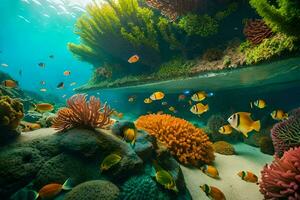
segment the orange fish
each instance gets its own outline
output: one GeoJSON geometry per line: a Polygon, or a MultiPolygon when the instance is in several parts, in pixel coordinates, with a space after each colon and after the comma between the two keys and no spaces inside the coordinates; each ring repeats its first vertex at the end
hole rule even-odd
{"type": "Polygon", "coordinates": [[[205,184],[201,186],[200,187],[210,199],[215,200],[226,200],[224,193],[219,189],[213,186],[210,186],[206,184],[205,184]]]}
{"type": "Polygon", "coordinates": [[[184,101],[186,98],[187,97],[183,94],[180,94],[178,97],[178,101],[184,101]]]}
{"type": "Polygon", "coordinates": [[[139,60],[139,56],[138,55],[135,55],[131,56],[128,60],[129,63],[135,63],[139,60]]]}
{"type": "Polygon", "coordinates": [[[70,181],[70,179],[67,179],[63,185],[62,185],[58,183],[54,183],[48,184],[43,187],[39,190],[39,192],[34,191],[34,198],[36,199],[40,198],[41,199],[51,199],[57,195],[63,190],[71,190],[72,188],[70,181]]]}
{"type": "Polygon", "coordinates": [[[54,110],[54,106],[52,104],[46,103],[39,103],[41,104],[36,104],[35,106],[35,110],[41,112],[49,112],[53,110],[54,110]]]}
{"type": "Polygon", "coordinates": [[[10,80],[5,80],[1,83],[6,87],[11,88],[16,88],[18,85],[16,81],[10,80]]]}
{"type": "Polygon", "coordinates": [[[69,76],[71,73],[71,71],[67,70],[63,72],[64,76],[69,76]]]}
{"type": "Polygon", "coordinates": [[[258,177],[254,174],[252,172],[246,171],[240,171],[237,175],[243,179],[241,180],[244,180],[248,182],[257,183],[258,181],[258,177]]]}

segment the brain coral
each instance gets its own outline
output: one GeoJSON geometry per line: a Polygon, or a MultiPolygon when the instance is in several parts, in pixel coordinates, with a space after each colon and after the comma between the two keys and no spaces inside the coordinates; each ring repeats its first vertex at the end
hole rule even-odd
{"type": "Polygon", "coordinates": [[[129,179],[122,185],[119,199],[122,200],[169,200],[170,198],[166,192],[160,190],[155,181],[150,176],[144,175],[140,175],[142,176],[134,176],[129,179]]]}
{"type": "Polygon", "coordinates": [[[227,155],[233,155],[235,154],[235,150],[233,146],[229,143],[224,141],[217,141],[219,142],[215,142],[213,145],[213,147],[215,151],[216,152],[220,154],[227,155]]]}
{"type": "Polygon", "coordinates": [[[270,165],[266,165],[263,169],[261,173],[260,191],[264,196],[265,199],[283,199],[296,200],[300,199],[300,147],[298,147],[285,152],[282,158],[276,156],[274,161],[270,165]]]}
{"type": "Polygon", "coordinates": [[[197,128],[190,123],[185,120],[178,118],[165,114],[160,115],[158,114],[151,114],[142,116],[137,119],[136,124],[137,128],[142,129],[146,131],[151,135],[157,138],[161,142],[169,149],[171,153],[177,157],[179,161],[185,164],[191,164],[197,166],[204,163],[211,163],[214,159],[214,154],[212,144],[209,140],[208,136],[204,133],[202,129],[197,128]]]}

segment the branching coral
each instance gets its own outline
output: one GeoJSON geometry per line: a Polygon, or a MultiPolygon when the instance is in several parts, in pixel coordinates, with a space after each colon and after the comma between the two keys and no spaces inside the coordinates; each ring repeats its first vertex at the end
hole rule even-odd
{"type": "Polygon", "coordinates": [[[57,116],[53,121],[53,127],[59,131],[64,131],[74,127],[97,128],[103,128],[111,123],[110,118],[110,114],[111,116],[113,110],[105,103],[101,108],[101,103],[99,99],[93,96],[89,97],[91,98],[87,102],[86,95],[82,94],[76,94],[71,97],[67,102],[68,108],[63,108],[58,111],[57,116]]]}
{"type": "Polygon", "coordinates": [[[273,33],[271,29],[267,26],[263,20],[259,19],[254,19],[256,20],[247,20],[243,31],[248,40],[253,44],[260,44],[265,38],[269,38],[273,33]]]}
{"type": "Polygon", "coordinates": [[[259,184],[260,186],[260,191],[264,196],[265,199],[284,199],[295,200],[300,199],[300,147],[293,149],[288,150],[290,151],[285,152],[282,158],[275,157],[275,159],[272,164],[266,165],[263,169],[261,173],[261,180],[259,184]]]}
{"type": "MultiPolygon", "coordinates": [[[[278,156],[282,156],[284,152],[285,151],[289,150],[291,147],[300,146],[300,112],[294,112],[296,113],[288,118],[288,119],[278,123],[271,129],[271,133],[272,139],[274,146],[276,155],[278,156]]],[[[300,108],[297,109],[300,110],[300,108]]]]}
{"type": "Polygon", "coordinates": [[[136,124],[137,128],[142,129],[146,131],[151,135],[157,138],[161,142],[169,149],[171,153],[177,157],[179,161],[185,164],[191,164],[197,167],[199,164],[212,162],[214,159],[212,144],[209,140],[208,136],[204,133],[202,129],[197,128],[190,123],[185,120],[178,118],[165,114],[161,115],[157,114],[151,114],[142,116],[137,119],[136,124]]]}

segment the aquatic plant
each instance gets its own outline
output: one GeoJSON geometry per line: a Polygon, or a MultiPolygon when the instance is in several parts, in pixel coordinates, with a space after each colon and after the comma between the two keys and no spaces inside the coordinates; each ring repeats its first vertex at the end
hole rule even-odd
{"type": "Polygon", "coordinates": [[[271,27],[274,32],[281,32],[286,34],[286,35],[298,37],[299,39],[300,33],[299,23],[300,19],[300,4],[299,0],[279,0],[275,1],[261,0],[250,0],[250,2],[251,6],[255,8],[259,15],[262,16],[267,25],[271,27]]]}
{"type": "Polygon", "coordinates": [[[224,141],[218,141],[214,143],[212,144],[214,145],[212,145],[215,152],[220,154],[227,155],[233,155],[235,154],[235,150],[233,146],[229,143],[224,141]]]}
{"type": "MultiPolygon", "coordinates": [[[[292,147],[295,147],[300,146],[300,112],[294,112],[296,113],[288,118],[288,119],[278,123],[274,125],[274,126],[271,130],[271,135],[275,150],[276,155],[280,157],[284,154],[284,152],[288,150],[292,147]]],[[[300,110],[299,107],[298,110],[300,110]]]]}
{"type": "Polygon", "coordinates": [[[141,116],[137,119],[136,124],[137,128],[147,131],[151,135],[157,138],[164,145],[169,149],[172,155],[176,156],[181,163],[187,164],[191,164],[195,166],[205,163],[211,163],[214,159],[212,144],[209,140],[208,136],[204,133],[202,129],[197,128],[187,121],[183,119],[174,117],[170,115],[164,114],[160,115],[156,114],[147,115],[141,116]]]}
{"type": "Polygon", "coordinates": [[[300,147],[296,148],[292,148],[288,151],[285,152],[282,158],[276,157],[274,161],[270,165],[266,165],[263,169],[261,173],[261,180],[259,184],[260,188],[260,192],[263,194],[265,199],[288,199],[295,200],[300,198],[300,170],[299,166],[300,162],[300,147]]]}
{"type": "Polygon", "coordinates": [[[91,128],[103,128],[111,123],[110,119],[110,115],[111,115],[113,111],[106,103],[101,107],[101,103],[99,99],[93,96],[90,97],[89,101],[87,101],[86,95],[82,94],[77,94],[70,97],[67,101],[67,108],[63,108],[58,111],[57,116],[53,121],[53,126],[56,130],[61,131],[65,131],[72,128],[76,127],[91,128]]]}
{"type": "Polygon", "coordinates": [[[256,20],[247,20],[243,31],[244,34],[251,43],[255,45],[260,44],[265,38],[269,38],[273,33],[271,29],[267,26],[263,20],[259,19],[254,19],[256,20]]]}

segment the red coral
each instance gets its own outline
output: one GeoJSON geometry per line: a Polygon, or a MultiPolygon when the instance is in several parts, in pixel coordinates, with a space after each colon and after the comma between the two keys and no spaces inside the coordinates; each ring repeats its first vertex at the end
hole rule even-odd
{"type": "Polygon", "coordinates": [[[259,19],[254,19],[256,20],[247,20],[247,21],[243,30],[244,34],[251,43],[256,45],[261,43],[265,38],[269,38],[273,33],[271,29],[267,26],[263,20],[259,19]]]}
{"type": "Polygon", "coordinates": [[[111,123],[110,116],[113,110],[105,103],[103,107],[101,107],[101,103],[99,99],[93,96],[89,97],[91,98],[87,102],[86,95],[82,94],[76,94],[71,97],[67,102],[68,107],[60,109],[57,114],[58,115],[53,121],[53,126],[56,130],[60,131],[64,131],[74,127],[97,128],[103,128],[111,123]]]}
{"type": "Polygon", "coordinates": [[[261,172],[262,176],[260,184],[260,191],[264,196],[265,199],[283,199],[296,200],[300,199],[300,147],[299,147],[285,152],[282,158],[275,157],[275,160],[270,165],[266,165],[261,172]]]}

